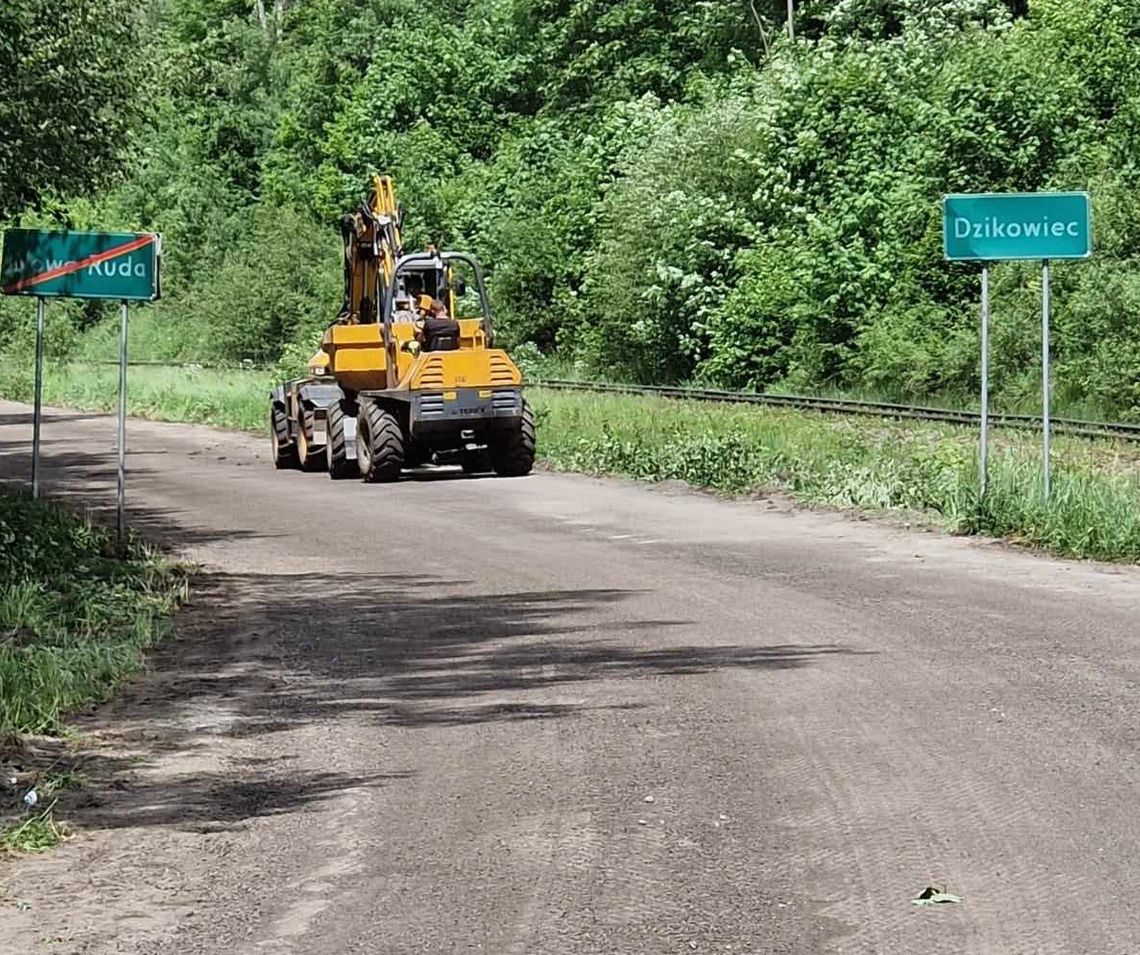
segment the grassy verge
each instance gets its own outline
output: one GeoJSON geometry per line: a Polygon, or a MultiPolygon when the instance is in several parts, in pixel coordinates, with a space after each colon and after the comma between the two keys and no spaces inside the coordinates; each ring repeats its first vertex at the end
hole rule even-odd
{"type": "MultiPolygon", "coordinates": [[[[1054,498],[1047,506],[1040,496],[1039,438],[1029,433],[997,432],[994,440],[990,492],[983,501],[977,497],[976,430],[943,424],[826,416],[790,410],[629,397],[534,391],[531,396],[540,417],[540,454],[555,468],[652,480],[682,480],[692,485],[741,494],[777,489],[808,505],[912,513],[955,533],[992,535],[1071,557],[1140,562],[1140,446],[1059,436],[1055,442],[1054,498]]],[[[131,413],[162,420],[202,422],[234,428],[263,431],[271,375],[260,372],[132,368],[129,405],[131,413]]],[[[46,401],[73,407],[109,410],[115,405],[117,370],[104,366],[68,366],[50,369],[45,382],[46,401]]],[[[26,381],[0,384],[1,393],[18,396],[26,381]]]]}
{"type": "Polygon", "coordinates": [[[23,737],[66,734],[65,716],[83,705],[107,698],[118,685],[141,666],[142,653],[162,635],[185,590],[185,576],[142,545],[133,542],[124,560],[113,556],[113,537],[68,513],[23,499],[0,495],[0,539],[5,557],[0,566],[0,768],[0,851],[44,849],[58,840],[60,830],[52,817],[53,793],[68,783],[68,774],[58,769],[59,759],[46,766],[23,737]],[[28,807],[23,799],[31,788],[36,792],[36,804],[28,807]]]}
{"type": "MultiPolygon", "coordinates": [[[[241,430],[265,430],[267,426],[267,402],[272,375],[259,371],[223,371],[207,369],[164,367],[132,367],[129,371],[128,396],[128,414],[153,420],[202,423],[241,430]]],[[[46,404],[95,411],[111,411],[117,407],[118,371],[117,367],[95,364],[47,365],[44,378],[44,400],[46,404]]],[[[32,385],[27,374],[21,372],[0,378],[0,395],[15,400],[31,401],[32,385]]]]}
{"type": "Polygon", "coordinates": [[[1002,433],[996,437],[990,473],[990,493],[979,501],[975,430],[953,426],[830,417],[780,409],[726,406],[659,399],[550,393],[537,395],[542,453],[556,468],[656,480],[675,480],[734,493],[781,490],[805,504],[865,510],[894,510],[918,514],[955,533],[993,535],[1072,557],[1140,561],[1140,449],[1113,443],[1061,438],[1055,442],[1054,498],[1048,505],[1042,500],[1039,437],[1002,433]]]}

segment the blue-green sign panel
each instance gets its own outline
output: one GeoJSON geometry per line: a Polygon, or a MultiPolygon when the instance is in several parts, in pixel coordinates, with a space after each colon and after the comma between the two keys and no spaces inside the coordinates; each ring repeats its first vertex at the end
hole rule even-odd
{"type": "Polygon", "coordinates": [[[3,255],[0,259],[0,290],[5,294],[52,297],[69,297],[130,300],[155,300],[160,292],[160,238],[156,234],[75,232],[11,229],[4,233],[3,255]]]}
{"type": "Polygon", "coordinates": [[[947,195],[943,200],[944,252],[946,259],[984,261],[1013,260],[1077,259],[1088,257],[1092,252],[1091,207],[1088,193],[986,194],[947,195]]]}

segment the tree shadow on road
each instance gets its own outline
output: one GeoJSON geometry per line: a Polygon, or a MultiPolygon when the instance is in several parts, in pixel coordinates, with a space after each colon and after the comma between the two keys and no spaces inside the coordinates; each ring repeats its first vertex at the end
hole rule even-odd
{"type": "MultiPolygon", "coordinates": [[[[655,613],[655,594],[617,588],[495,591],[469,580],[446,580],[423,573],[378,573],[364,568],[351,574],[207,573],[194,578],[192,603],[180,613],[174,637],[150,655],[147,674],[132,683],[114,702],[79,715],[79,726],[102,733],[114,744],[91,751],[81,763],[94,784],[75,797],[73,819],[85,826],[235,825],[250,817],[297,811],[347,789],[396,784],[408,770],[398,765],[367,775],[305,770],[283,762],[235,764],[231,773],[218,771],[210,749],[221,738],[249,740],[321,726],[349,723],[398,732],[455,731],[479,725],[513,733],[537,722],[595,719],[658,705],[664,681],[701,680],[722,671],[785,672],[856,652],[843,646],[770,643],[763,620],[744,631],[713,638],[696,622],[655,613]],[[194,762],[200,751],[206,772],[135,772],[143,762],[176,752],[194,762]]],[[[108,521],[114,513],[114,452],[112,447],[90,448],[74,433],[45,442],[43,464],[62,503],[108,521]]],[[[179,515],[133,506],[132,527],[168,545],[265,535],[263,531],[188,526],[179,515]]],[[[0,479],[26,481],[27,447],[6,433],[0,443],[0,479]]],[[[130,481],[158,479],[145,462],[151,457],[132,458],[130,481]]]]}
{"type": "MultiPolygon", "coordinates": [[[[584,719],[652,706],[661,679],[697,679],[724,670],[785,671],[858,651],[831,645],[769,645],[748,640],[712,645],[685,640],[690,621],[640,618],[631,603],[647,594],[621,589],[575,589],[487,594],[468,582],[405,575],[205,574],[196,579],[193,602],[180,616],[176,637],[152,654],[149,674],[79,723],[93,729],[111,727],[118,748],[154,756],[173,751],[190,756],[222,737],[245,739],[345,721],[404,732],[479,725],[520,726],[537,721],[584,719]],[[655,681],[649,695],[629,680],[655,681]]],[[[347,789],[395,784],[407,771],[405,766],[369,776],[304,772],[276,760],[266,764],[237,766],[232,773],[165,776],[153,772],[107,796],[107,786],[95,787],[94,805],[74,807],[73,818],[82,826],[174,825],[195,827],[232,826],[251,816],[297,811],[347,789]]],[[[110,780],[121,778],[126,765],[94,755],[90,776],[110,780]]]]}
{"type": "Polygon", "coordinates": [[[839,646],[743,643],[689,644],[680,638],[691,621],[642,618],[621,608],[638,592],[612,589],[577,589],[490,594],[472,591],[470,583],[404,575],[204,575],[195,579],[195,605],[182,615],[179,639],[155,656],[161,693],[147,701],[175,708],[181,699],[199,706],[206,697],[235,714],[228,732],[244,736],[287,729],[313,720],[352,718],[373,724],[409,727],[566,717],[588,712],[588,708],[542,697],[542,691],[573,689],[581,695],[599,681],[620,678],[694,677],[724,669],[783,670],[804,667],[826,656],[856,652],[839,646]]]}
{"type": "Polygon", "coordinates": [[[240,771],[182,774],[167,776],[147,775],[120,789],[88,789],[83,802],[74,806],[71,815],[86,828],[113,828],[151,826],[167,826],[198,832],[240,829],[251,819],[297,812],[360,789],[370,789],[410,777],[410,772],[375,773],[363,775],[329,772],[306,773],[280,767],[274,772],[244,772],[240,771]]]}

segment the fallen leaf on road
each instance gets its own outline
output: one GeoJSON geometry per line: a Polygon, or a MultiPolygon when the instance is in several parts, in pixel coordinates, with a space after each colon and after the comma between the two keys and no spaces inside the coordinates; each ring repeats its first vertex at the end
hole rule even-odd
{"type": "Polygon", "coordinates": [[[912,900],[912,904],[919,905],[926,905],[962,903],[962,899],[956,895],[946,892],[940,888],[928,886],[918,897],[912,900]]]}

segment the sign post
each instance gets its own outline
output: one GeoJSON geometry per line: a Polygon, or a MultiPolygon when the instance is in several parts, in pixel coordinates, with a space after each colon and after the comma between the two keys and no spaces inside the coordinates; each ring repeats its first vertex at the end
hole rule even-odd
{"type": "Polygon", "coordinates": [[[948,195],[943,197],[943,229],[944,257],[950,261],[979,261],[983,264],[982,281],[982,432],[980,444],[980,486],[983,497],[987,487],[988,416],[989,262],[1014,260],[1040,260],[1042,264],[1042,357],[1043,493],[1048,500],[1051,490],[1049,343],[1050,298],[1049,263],[1051,259],[1088,259],[1092,251],[1091,206],[1089,195],[1083,192],[1055,193],[966,194],[948,195]]]}
{"type": "Polygon", "coordinates": [[[1051,484],[1050,425],[1050,285],[1049,259],[1044,259],[1042,265],[1042,406],[1043,428],[1043,488],[1046,499],[1050,496],[1051,484]]]}
{"type": "Polygon", "coordinates": [[[125,537],[125,458],[126,436],[125,428],[126,414],[128,322],[128,303],[125,299],[121,302],[120,315],[119,370],[119,391],[117,441],[117,532],[121,548],[125,537]]]}
{"type": "Polygon", "coordinates": [[[33,431],[32,473],[32,498],[38,500],[39,494],[41,429],[42,419],[42,373],[44,350],[45,324],[45,305],[43,297],[36,297],[36,332],[34,384],[33,431]]]}
{"type": "Polygon", "coordinates": [[[11,295],[29,295],[37,297],[37,328],[32,475],[32,497],[39,497],[40,473],[40,437],[42,413],[42,379],[45,296],[120,300],[120,366],[117,434],[117,530],[120,553],[125,548],[125,471],[128,303],[132,301],[154,301],[160,294],[161,237],[156,234],[54,231],[14,229],[4,233],[3,255],[0,259],[0,292],[11,295]]]}
{"type": "Polygon", "coordinates": [[[979,458],[980,482],[980,494],[984,499],[988,483],[988,445],[989,423],[989,332],[990,310],[989,283],[989,266],[983,263],[982,274],[981,359],[981,428],[979,458]]]}

